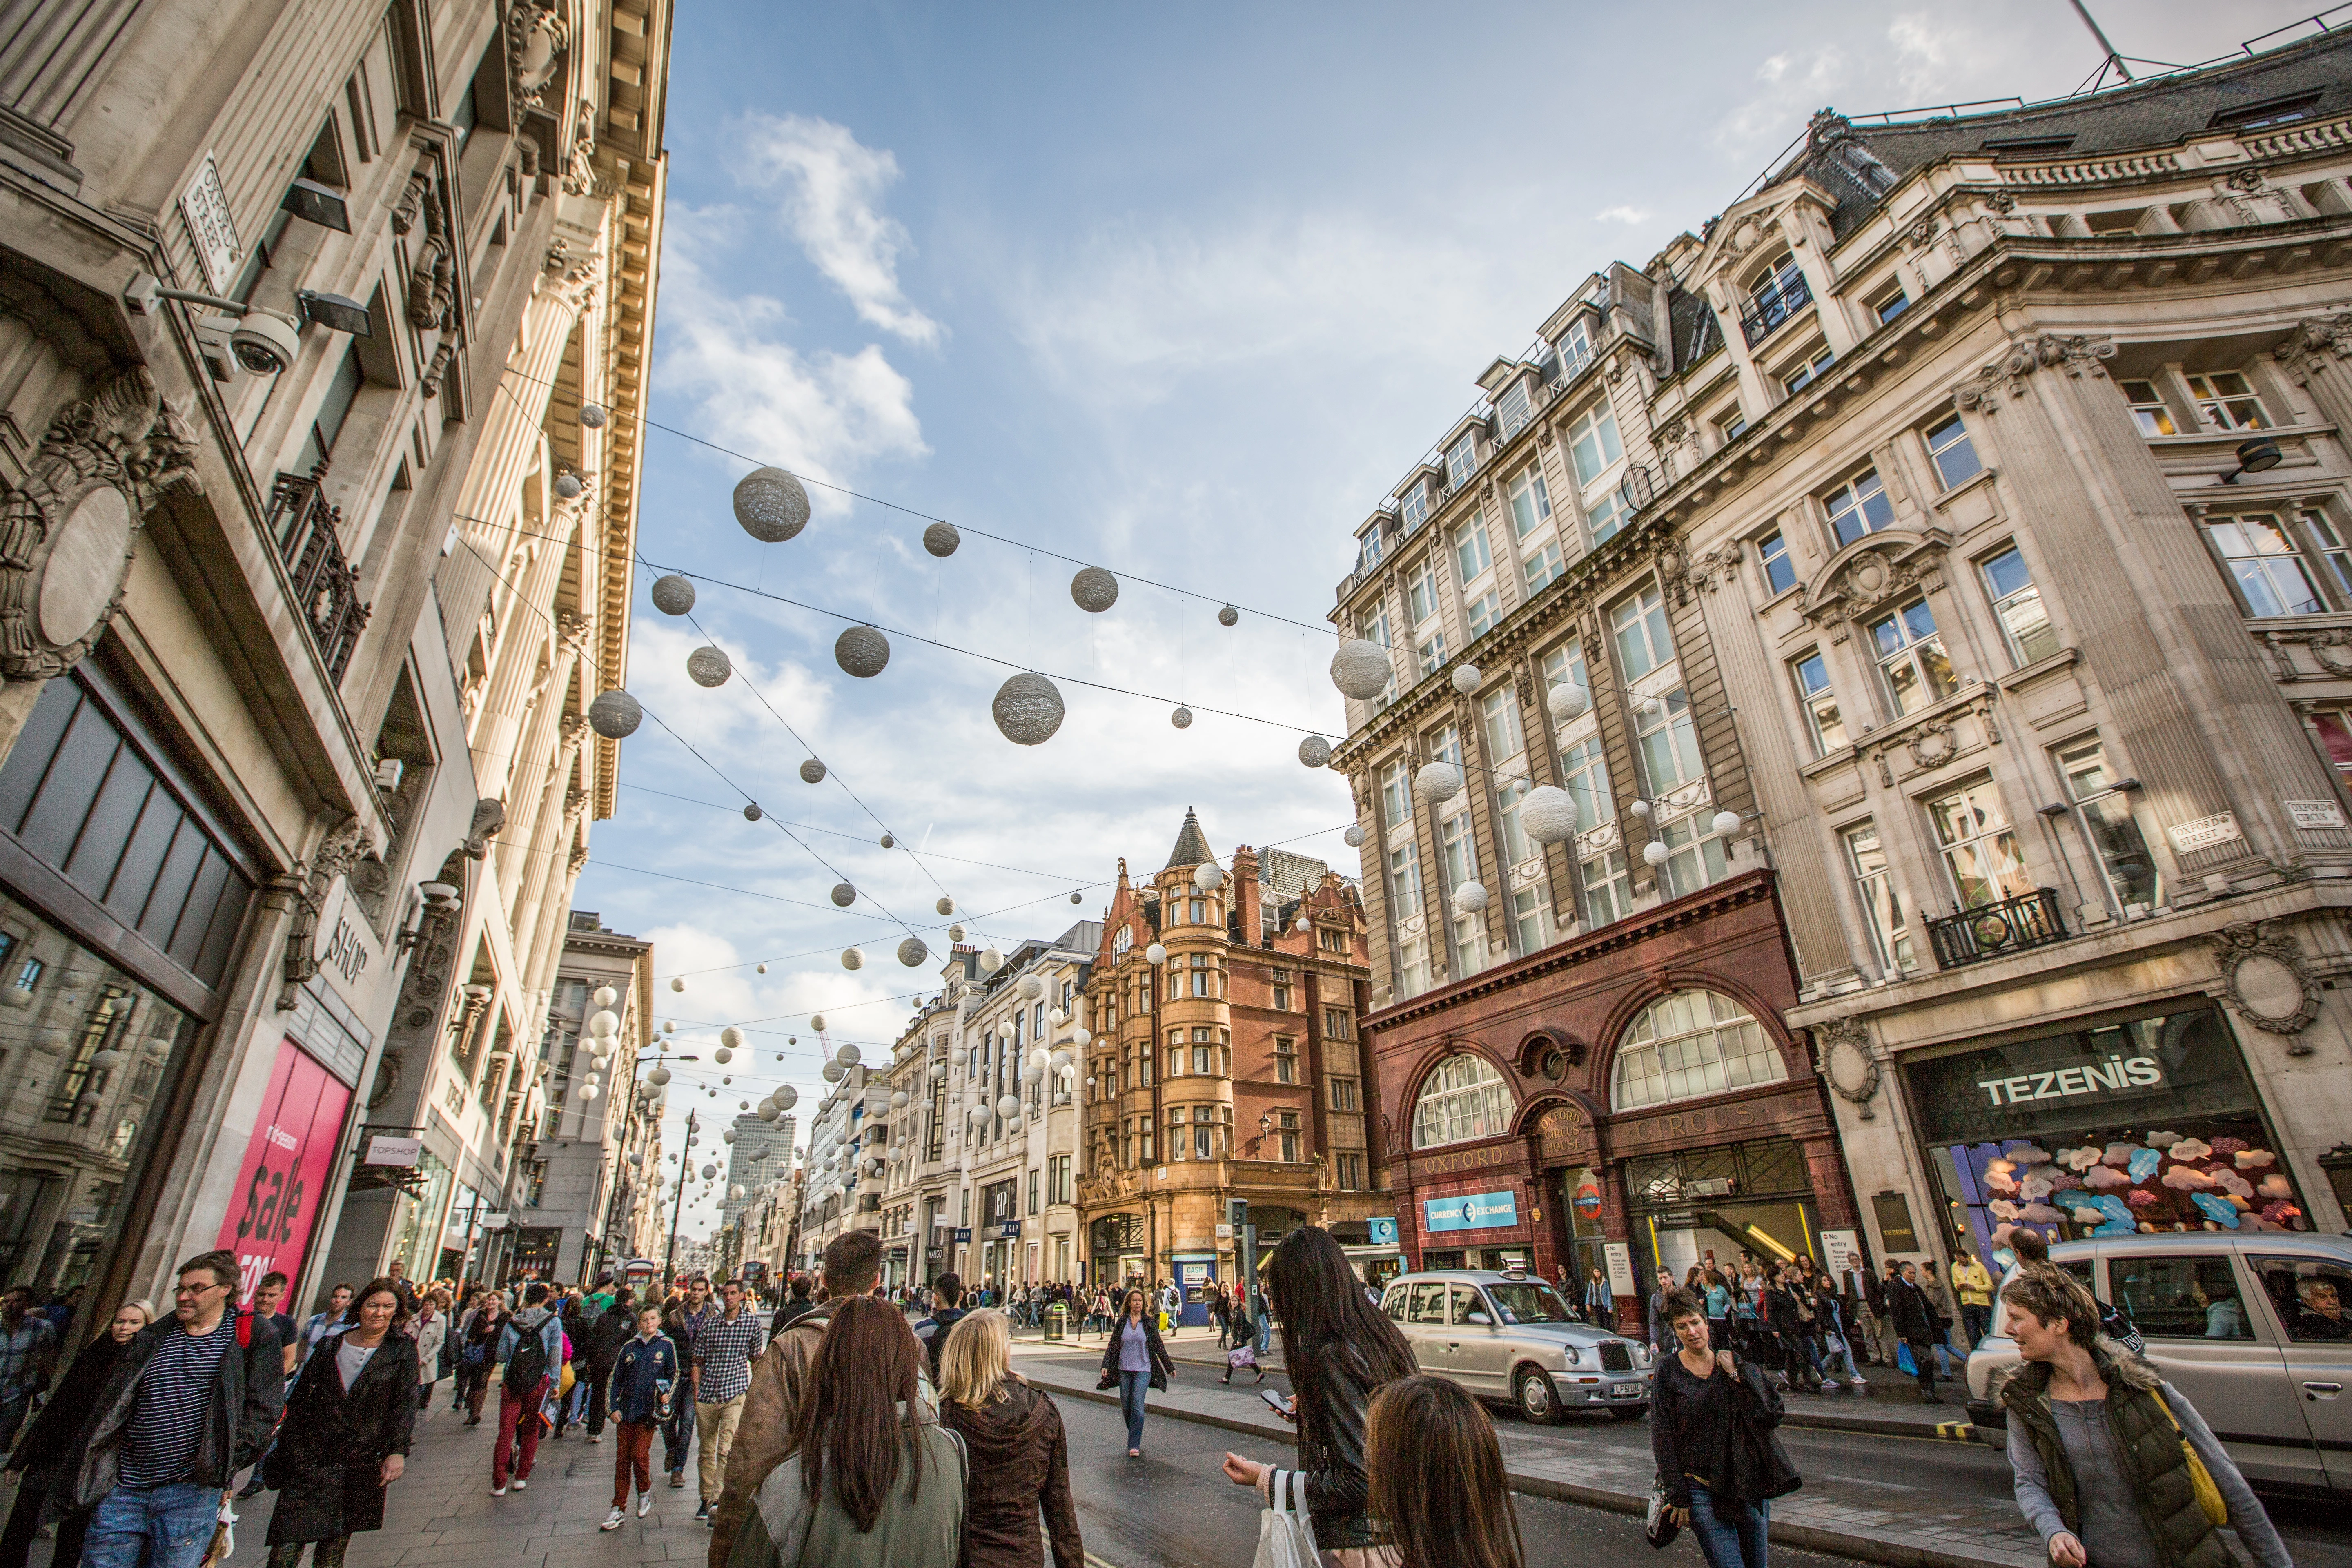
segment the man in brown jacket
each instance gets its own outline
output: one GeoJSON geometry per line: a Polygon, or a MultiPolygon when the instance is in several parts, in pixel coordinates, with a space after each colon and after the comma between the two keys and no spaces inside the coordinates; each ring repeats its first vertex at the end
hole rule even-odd
{"type": "Polygon", "coordinates": [[[824,1300],[774,1337],[754,1368],[723,1473],[721,1496],[710,1517],[709,1568],[727,1568],[742,1521],[767,1477],[793,1450],[793,1431],[809,1367],[839,1302],[871,1291],[878,1279],[881,1244],[876,1232],[852,1229],[837,1237],[821,1257],[824,1300]]]}

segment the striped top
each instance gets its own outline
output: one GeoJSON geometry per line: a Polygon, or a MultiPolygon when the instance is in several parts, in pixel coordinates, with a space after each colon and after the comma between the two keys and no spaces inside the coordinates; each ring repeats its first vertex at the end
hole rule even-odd
{"type": "Polygon", "coordinates": [[[142,1489],[179,1483],[194,1465],[205,1421],[210,1413],[220,1361],[236,1348],[236,1319],[235,1312],[226,1312],[211,1333],[195,1337],[176,1327],[165,1332],[140,1375],[133,1408],[125,1426],[119,1479],[125,1488],[142,1489]]]}

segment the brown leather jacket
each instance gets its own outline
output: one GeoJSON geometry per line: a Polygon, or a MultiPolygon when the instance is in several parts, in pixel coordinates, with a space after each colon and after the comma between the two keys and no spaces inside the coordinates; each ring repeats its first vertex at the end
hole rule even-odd
{"type": "Polygon", "coordinates": [[[773,1337],[753,1371],[723,1473],[722,1494],[712,1511],[709,1568],[727,1568],[739,1532],[762,1483],[791,1451],[793,1428],[810,1365],[823,1339],[836,1302],[825,1301],[796,1319],[787,1329],[773,1337]]]}

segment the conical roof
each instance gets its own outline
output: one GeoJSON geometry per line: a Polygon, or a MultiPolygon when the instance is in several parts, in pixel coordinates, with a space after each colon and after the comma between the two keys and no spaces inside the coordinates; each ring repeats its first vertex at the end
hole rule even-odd
{"type": "Polygon", "coordinates": [[[1164,870],[1196,866],[1211,861],[1214,858],[1192,808],[1188,807],[1183,824],[1164,870]]]}

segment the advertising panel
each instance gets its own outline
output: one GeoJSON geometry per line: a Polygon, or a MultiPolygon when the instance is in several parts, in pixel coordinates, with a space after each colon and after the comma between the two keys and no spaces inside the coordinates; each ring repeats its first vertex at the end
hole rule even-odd
{"type": "Polygon", "coordinates": [[[1424,1200],[1425,1229],[1431,1232],[1457,1231],[1515,1226],[1518,1222],[1515,1191],[1507,1190],[1424,1200]]]}
{"type": "Polygon", "coordinates": [[[240,1268],[239,1301],[248,1303],[261,1279],[278,1270],[297,1282],[331,1170],[343,1119],[351,1099],[351,1089],[289,1038],[282,1043],[216,1245],[237,1254],[240,1268]]]}

